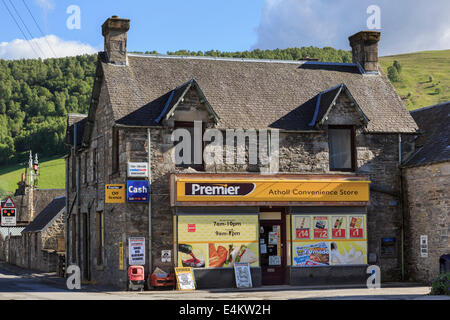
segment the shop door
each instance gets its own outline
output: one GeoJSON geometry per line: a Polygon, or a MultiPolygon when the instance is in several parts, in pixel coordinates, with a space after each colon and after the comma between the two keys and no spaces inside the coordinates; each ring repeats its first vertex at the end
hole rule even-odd
{"type": "Polygon", "coordinates": [[[262,276],[262,285],[279,285],[285,283],[285,269],[286,265],[285,242],[285,224],[283,219],[281,220],[260,220],[260,257],[262,276]]]}

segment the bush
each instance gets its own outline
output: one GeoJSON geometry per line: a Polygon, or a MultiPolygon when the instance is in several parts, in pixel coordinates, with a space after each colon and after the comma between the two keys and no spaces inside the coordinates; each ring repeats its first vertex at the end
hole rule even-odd
{"type": "Polygon", "coordinates": [[[448,273],[443,273],[441,274],[432,281],[432,286],[430,294],[433,295],[450,295],[450,272],[448,273]]]}
{"type": "Polygon", "coordinates": [[[391,66],[387,68],[388,73],[388,77],[391,82],[396,82],[400,81],[400,78],[398,72],[396,68],[392,66],[391,66]]]}

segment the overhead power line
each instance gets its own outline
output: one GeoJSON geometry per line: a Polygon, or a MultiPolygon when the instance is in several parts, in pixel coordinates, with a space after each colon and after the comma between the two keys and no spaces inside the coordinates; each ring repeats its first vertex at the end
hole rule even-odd
{"type": "MultiPolygon", "coordinates": [[[[22,18],[19,12],[16,8],[12,1],[10,0],[9,1],[9,2],[13,8],[20,20],[24,26],[26,30],[30,36],[31,39],[29,40],[31,41],[35,38],[32,34],[27,26],[27,25],[22,18]]],[[[35,44],[37,48],[38,48],[42,55],[43,59],[46,57],[45,53],[41,48],[38,42],[35,43],[35,44]]]]}
{"type": "Polygon", "coordinates": [[[6,0],[2,0],[3,3],[7,10],[10,15],[21,32],[24,38],[27,42],[34,53],[35,53],[36,57],[39,57],[39,55],[35,49],[32,45],[31,41],[29,41],[25,33],[20,26],[20,25],[10,10],[5,1],[6,0]]]}
{"type": "Polygon", "coordinates": [[[52,52],[55,58],[57,58],[57,56],[55,52],[50,44],[47,39],[45,35],[39,25],[39,24],[32,13],[28,5],[26,4],[25,0],[22,0],[22,1],[32,18],[34,22],[41,34],[44,38],[48,46],[52,52]]]}

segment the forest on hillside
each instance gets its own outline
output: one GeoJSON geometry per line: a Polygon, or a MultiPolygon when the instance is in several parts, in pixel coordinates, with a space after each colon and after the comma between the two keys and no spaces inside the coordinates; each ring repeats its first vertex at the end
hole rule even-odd
{"type": "MultiPolygon", "coordinates": [[[[47,157],[64,154],[66,150],[65,142],[66,118],[68,113],[88,113],[96,67],[97,55],[86,55],[82,56],[41,60],[0,60],[0,167],[25,161],[28,157],[28,153],[31,149],[42,157],[47,157]]],[[[221,52],[217,50],[205,51],[190,51],[182,50],[166,53],[170,55],[208,56],[217,57],[291,60],[299,60],[309,58],[330,62],[351,62],[351,52],[330,48],[305,47],[298,48],[267,50],[256,49],[252,51],[234,52],[221,52]]],[[[154,51],[144,53],[155,55],[154,51]]]]}
{"type": "Polygon", "coordinates": [[[67,113],[86,113],[88,109],[95,72],[96,55],[41,60],[18,60],[10,61],[0,60],[0,166],[23,161],[27,158],[30,149],[42,156],[50,156],[63,154],[65,150],[64,144],[67,113]]]}

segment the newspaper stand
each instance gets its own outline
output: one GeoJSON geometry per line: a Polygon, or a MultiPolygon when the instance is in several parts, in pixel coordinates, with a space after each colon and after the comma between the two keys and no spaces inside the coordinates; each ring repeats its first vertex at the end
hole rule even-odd
{"type": "Polygon", "coordinates": [[[128,270],[129,290],[134,291],[138,290],[143,291],[145,283],[145,279],[144,268],[143,266],[130,266],[128,270]]]}

